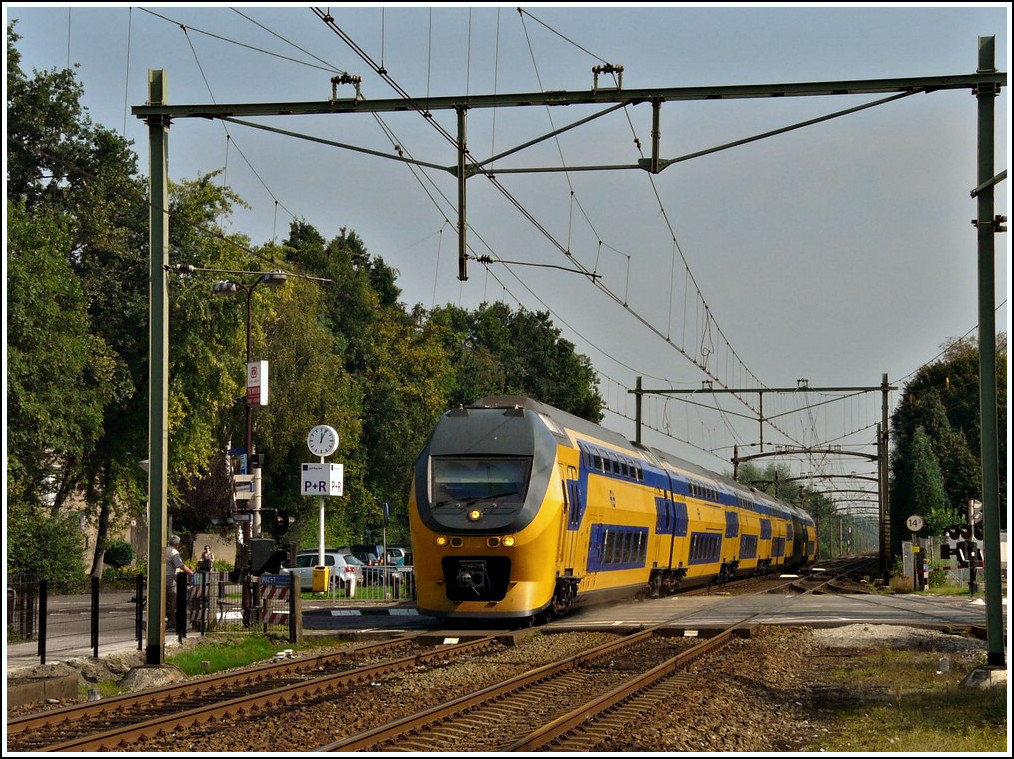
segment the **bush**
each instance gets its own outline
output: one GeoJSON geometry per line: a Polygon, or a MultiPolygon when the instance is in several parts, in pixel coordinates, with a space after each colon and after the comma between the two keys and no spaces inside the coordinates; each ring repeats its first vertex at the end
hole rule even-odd
{"type": "Polygon", "coordinates": [[[46,510],[10,500],[7,505],[7,574],[29,573],[51,582],[51,590],[61,590],[84,579],[84,567],[80,558],[83,550],[82,535],[77,518],[72,515],[53,516],[46,510]]]}
{"type": "Polygon", "coordinates": [[[890,583],[890,588],[893,593],[909,593],[913,592],[914,586],[913,578],[909,577],[900,577],[896,576],[891,578],[890,583]]]}
{"type": "Polygon", "coordinates": [[[122,540],[115,540],[108,544],[104,553],[104,563],[115,568],[120,568],[129,566],[134,561],[135,553],[132,545],[122,540]]]}
{"type": "Polygon", "coordinates": [[[948,584],[949,564],[943,564],[935,562],[930,564],[928,586],[931,588],[940,588],[944,587],[948,584]]]}
{"type": "Polygon", "coordinates": [[[146,567],[142,566],[129,566],[121,568],[114,567],[103,573],[102,580],[103,585],[107,587],[114,588],[133,589],[136,585],[136,580],[138,576],[147,577],[146,567]]]}

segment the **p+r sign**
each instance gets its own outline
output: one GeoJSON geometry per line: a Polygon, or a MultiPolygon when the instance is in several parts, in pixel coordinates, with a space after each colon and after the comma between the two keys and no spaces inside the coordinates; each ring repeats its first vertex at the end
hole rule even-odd
{"type": "Polygon", "coordinates": [[[326,463],[303,463],[301,474],[301,496],[343,496],[343,465],[326,463]]]}

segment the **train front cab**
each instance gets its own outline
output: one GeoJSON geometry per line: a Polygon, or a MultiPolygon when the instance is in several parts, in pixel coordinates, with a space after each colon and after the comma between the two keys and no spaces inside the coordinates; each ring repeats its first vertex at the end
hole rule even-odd
{"type": "Polygon", "coordinates": [[[550,608],[561,584],[567,597],[578,582],[572,563],[566,565],[571,578],[558,582],[557,563],[561,556],[561,519],[566,519],[565,499],[566,473],[577,466],[576,454],[565,460],[558,459],[558,451],[569,450],[568,439],[560,427],[532,409],[516,407],[470,407],[449,412],[442,417],[417,461],[409,508],[417,577],[417,607],[424,613],[451,619],[530,619],[550,608]]]}

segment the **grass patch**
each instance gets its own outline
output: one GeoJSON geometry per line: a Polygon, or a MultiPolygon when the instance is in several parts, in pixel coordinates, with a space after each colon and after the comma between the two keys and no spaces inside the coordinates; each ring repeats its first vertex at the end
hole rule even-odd
{"type": "Polygon", "coordinates": [[[1007,693],[1004,687],[981,688],[964,687],[959,684],[977,664],[951,665],[949,671],[937,674],[941,653],[920,651],[897,651],[883,647],[879,657],[856,657],[850,665],[829,672],[829,680],[840,687],[841,703],[829,710],[833,727],[814,749],[825,751],[868,752],[886,751],[911,753],[952,752],[960,754],[1007,751],[1007,693]]]}
{"type": "Polygon", "coordinates": [[[250,634],[242,637],[219,640],[202,639],[198,644],[166,657],[168,663],[173,664],[188,675],[208,674],[233,668],[246,666],[255,662],[270,660],[278,652],[295,646],[264,635],[250,634]],[[209,663],[207,668],[201,665],[205,660],[209,663]]]}
{"type": "Polygon", "coordinates": [[[381,585],[357,585],[354,598],[350,598],[344,590],[340,590],[333,595],[327,592],[314,592],[301,587],[301,599],[306,600],[312,600],[359,601],[402,601],[411,600],[410,596],[407,596],[404,590],[400,589],[396,592],[391,585],[385,587],[381,585]]]}
{"type": "Polygon", "coordinates": [[[315,638],[298,645],[276,637],[252,633],[240,636],[215,638],[207,635],[193,645],[167,656],[167,664],[173,664],[189,676],[212,673],[272,660],[275,654],[282,651],[304,652],[333,647],[344,642],[341,636],[315,638]],[[208,667],[204,667],[202,662],[208,662],[208,667]]]}
{"type": "Polygon", "coordinates": [[[82,700],[87,700],[89,690],[96,689],[101,699],[104,699],[122,694],[130,691],[130,688],[118,684],[117,680],[100,680],[95,683],[84,683],[79,689],[79,695],[82,700]]]}

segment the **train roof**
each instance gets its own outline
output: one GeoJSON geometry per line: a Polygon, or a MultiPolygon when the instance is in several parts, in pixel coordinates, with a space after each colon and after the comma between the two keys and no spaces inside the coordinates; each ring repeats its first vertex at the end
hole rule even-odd
{"type": "Polygon", "coordinates": [[[593,422],[526,396],[498,395],[481,397],[466,408],[510,409],[517,408],[532,410],[549,418],[558,425],[620,448],[645,455],[659,465],[663,462],[683,474],[707,483],[728,494],[748,497],[773,509],[786,511],[809,519],[807,512],[752,486],[745,485],[733,479],[654,447],[644,446],[629,440],[622,435],[593,422]]]}
{"type": "Polygon", "coordinates": [[[521,408],[528,409],[547,416],[561,426],[628,450],[632,449],[632,443],[622,435],[583,418],[525,396],[504,396],[489,396],[478,399],[467,408],[485,408],[498,409],[521,408]]]}

